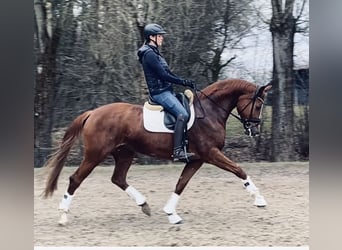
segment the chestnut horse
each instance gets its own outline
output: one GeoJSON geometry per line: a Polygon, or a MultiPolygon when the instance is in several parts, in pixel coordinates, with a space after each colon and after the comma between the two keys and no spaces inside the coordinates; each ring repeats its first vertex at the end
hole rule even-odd
{"type": "MultiPolygon", "coordinates": [[[[84,149],[84,157],[79,167],[70,177],[68,187],[58,208],[63,211],[59,222],[62,226],[67,223],[67,216],[75,191],[96,166],[102,162],[107,156],[112,155],[115,161],[115,166],[111,181],[130,196],[142,210],[145,214],[150,215],[150,209],[145,197],[125,180],[136,152],[163,159],[172,159],[173,138],[172,133],[155,133],[145,130],[143,124],[143,106],[120,102],[104,105],[93,110],[87,111],[80,115],[74,120],[66,131],[59,148],[44,165],[50,169],[44,193],[45,198],[51,196],[56,189],[59,176],[69,152],[76,139],[82,134],[84,149]]],[[[252,83],[238,79],[230,79],[216,82],[197,92],[193,103],[195,112],[197,116],[192,127],[188,130],[189,151],[195,154],[195,158],[186,164],[179,178],[174,191],[163,209],[167,215],[170,223],[174,224],[183,222],[181,218],[176,212],[176,208],[180,195],[191,178],[205,162],[231,172],[241,179],[244,186],[255,198],[254,205],[259,207],[266,206],[266,201],[248,175],[234,162],[224,155],[221,151],[224,146],[226,131],[226,122],[234,107],[240,116],[232,114],[241,121],[247,133],[252,136],[258,135],[262,107],[267,93],[272,85],[267,85],[260,87],[252,83]]]]}

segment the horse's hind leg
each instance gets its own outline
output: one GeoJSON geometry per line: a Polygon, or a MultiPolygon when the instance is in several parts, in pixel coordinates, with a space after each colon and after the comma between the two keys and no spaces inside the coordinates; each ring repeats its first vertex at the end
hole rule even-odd
{"type": "Polygon", "coordinates": [[[215,148],[215,149],[211,150],[209,155],[211,156],[210,160],[208,162],[220,168],[233,173],[237,176],[242,180],[244,186],[249,193],[255,197],[254,204],[255,206],[259,207],[263,207],[267,205],[266,201],[262,195],[261,195],[259,190],[252,181],[250,177],[235,163],[224,155],[219,149],[215,148]]]}
{"type": "Polygon", "coordinates": [[[64,195],[59,205],[59,210],[62,210],[62,214],[60,218],[59,223],[61,225],[65,225],[68,221],[67,214],[69,211],[72,200],[75,192],[82,182],[92,171],[97,165],[100,162],[96,161],[93,161],[86,158],[82,161],[82,162],[78,168],[69,178],[69,184],[67,190],[64,195]]]}
{"type": "Polygon", "coordinates": [[[141,206],[142,212],[149,216],[152,214],[151,213],[149,206],[146,201],[146,198],[137,190],[132,186],[127,183],[126,179],[128,171],[132,163],[135,152],[127,147],[121,147],[112,154],[115,160],[115,166],[113,174],[111,179],[112,183],[118,186],[124,191],[135,201],[138,206],[141,206]]]}

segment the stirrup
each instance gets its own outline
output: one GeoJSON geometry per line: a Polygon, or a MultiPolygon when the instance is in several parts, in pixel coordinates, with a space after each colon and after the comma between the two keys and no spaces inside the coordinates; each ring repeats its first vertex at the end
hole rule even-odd
{"type": "Polygon", "coordinates": [[[175,150],[173,157],[173,161],[176,162],[178,161],[187,163],[190,162],[191,159],[190,158],[196,154],[192,153],[189,153],[182,149],[177,149],[179,150],[175,150]]]}

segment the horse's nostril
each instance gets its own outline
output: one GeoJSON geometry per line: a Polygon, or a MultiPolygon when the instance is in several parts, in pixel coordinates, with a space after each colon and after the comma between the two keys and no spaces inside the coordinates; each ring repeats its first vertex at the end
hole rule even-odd
{"type": "Polygon", "coordinates": [[[260,132],[256,127],[253,127],[252,130],[252,134],[253,136],[257,136],[261,133],[260,132]]]}

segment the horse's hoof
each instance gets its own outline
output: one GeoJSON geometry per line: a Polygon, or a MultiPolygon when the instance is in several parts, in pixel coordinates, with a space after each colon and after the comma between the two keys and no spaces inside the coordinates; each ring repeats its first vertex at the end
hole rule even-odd
{"type": "Polygon", "coordinates": [[[63,226],[65,226],[66,225],[68,221],[67,217],[67,213],[63,212],[61,216],[59,222],[58,220],[58,225],[63,226]]]}
{"type": "Polygon", "coordinates": [[[169,223],[174,224],[182,224],[182,218],[176,213],[172,213],[174,214],[168,214],[168,217],[169,223]]]}
{"type": "Polygon", "coordinates": [[[254,205],[258,207],[264,207],[268,204],[267,203],[263,196],[261,195],[257,195],[255,198],[254,205]]]}
{"type": "Polygon", "coordinates": [[[142,204],[141,207],[143,213],[149,216],[151,216],[151,211],[149,206],[146,202],[142,204]]]}

